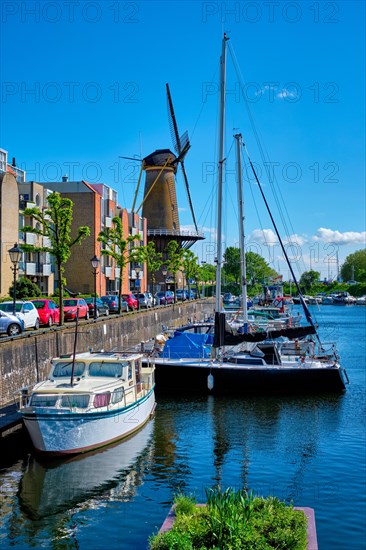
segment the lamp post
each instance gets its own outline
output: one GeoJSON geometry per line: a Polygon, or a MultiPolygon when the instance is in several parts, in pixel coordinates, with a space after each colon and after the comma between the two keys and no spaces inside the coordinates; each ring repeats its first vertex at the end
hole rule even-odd
{"type": "Polygon", "coordinates": [[[97,294],[97,270],[99,266],[100,261],[98,257],[95,254],[94,257],[90,260],[93,269],[94,283],[94,319],[97,319],[98,315],[97,310],[96,298],[97,294]]]}
{"type": "Polygon", "coordinates": [[[16,313],[16,274],[18,269],[18,265],[22,255],[22,251],[18,245],[18,243],[15,243],[13,248],[10,249],[9,252],[10,259],[13,264],[12,271],[13,269],[13,315],[17,314],[16,313]]]}
{"type": "Polygon", "coordinates": [[[164,278],[164,304],[166,307],[167,303],[167,279],[166,281],[167,274],[167,270],[165,266],[162,269],[162,274],[164,278]]]}
{"type": "MultiPolygon", "coordinates": [[[[136,282],[136,287],[140,292],[140,277],[141,267],[138,263],[135,267],[135,271],[137,279],[136,282]]],[[[140,301],[138,296],[138,310],[140,310],[140,301]]]]}

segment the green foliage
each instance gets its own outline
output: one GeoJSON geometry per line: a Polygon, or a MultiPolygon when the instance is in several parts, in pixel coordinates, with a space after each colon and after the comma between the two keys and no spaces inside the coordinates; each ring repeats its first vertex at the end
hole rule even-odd
{"type": "MultiPolygon", "coordinates": [[[[166,264],[167,270],[173,274],[174,278],[175,286],[176,284],[176,274],[182,266],[183,259],[183,255],[184,251],[179,245],[177,241],[173,240],[168,242],[168,244],[165,250],[166,254],[166,264]]],[[[176,293],[175,295],[175,303],[176,301],[176,293]]]]}
{"type": "Polygon", "coordinates": [[[344,281],[352,280],[353,267],[354,269],[354,279],[358,282],[366,282],[366,249],[361,249],[347,256],[341,268],[341,275],[344,281]]]}
{"type": "Polygon", "coordinates": [[[274,277],[278,275],[276,271],[270,267],[263,257],[256,253],[252,252],[248,252],[245,254],[246,262],[246,275],[248,282],[254,284],[260,280],[265,280],[270,277],[274,277]]]}
{"type": "Polygon", "coordinates": [[[207,500],[207,507],[195,507],[195,501],[190,497],[179,496],[176,501],[176,519],[170,531],[151,537],[149,541],[151,550],[190,549],[253,550],[305,550],[307,543],[306,527],[307,523],[306,517],[303,512],[294,510],[292,506],[288,506],[274,497],[263,498],[255,497],[243,490],[235,491],[230,488],[223,492],[218,488],[206,490],[207,500]]]}
{"type": "MultiPolygon", "coordinates": [[[[38,286],[25,276],[16,281],[16,299],[25,299],[38,297],[42,295],[42,294],[38,286]]],[[[9,289],[9,294],[13,299],[13,284],[9,289]]]]}
{"type": "Polygon", "coordinates": [[[156,278],[156,272],[159,271],[163,264],[162,257],[162,253],[156,251],[156,247],[155,242],[151,241],[146,245],[138,247],[135,251],[135,260],[142,263],[146,263],[147,269],[151,276],[152,285],[154,290],[156,278]]]}
{"type": "Polygon", "coordinates": [[[309,271],[305,272],[301,275],[301,277],[299,283],[301,289],[303,293],[309,293],[311,288],[316,284],[320,277],[320,273],[316,271],[312,270],[309,271]]]}
{"type": "Polygon", "coordinates": [[[190,280],[195,278],[196,284],[196,288],[198,288],[198,279],[200,271],[200,267],[198,263],[198,257],[190,250],[183,250],[182,263],[185,273],[185,277],[187,282],[189,294],[189,300],[190,298],[190,293],[191,285],[190,280]]]}
{"type": "Polygon", "coordinates": [[[224,253],[224,271],[228,279],[230,279],[234,282],[239,283],[241,274],[240,257],[240,249],[235,247],[227,247],[224,253]]]}
{"type": "Polygon", "coordinates": [[[112,220],[112,227],[100,232],[97,240],[105,247],[101,251],[102,255],[110,257],[114,259],[116,267],[120,268],[119,283],[119,294],[118,313],[121,313],[122,299],[121,301],[123,275],[124,269],[129,262],[135,260],[136,256],[136,247],[133,246],[133,243],[141,240],[140,234],[128,236],[124,239],[122,221],[117,215],[112,220]]]}
{"type": "Polygon", "coordinates": [[[25,244],[21,245],[22,250],[26,252],[49,252],[55,259],[58,274],[60,311],[60,325],[63,325],[63,289],[66,282],[64,278],[64,265],[70,257],[71,253],[71,248],[76,244],[80,244],[83,239],[90,235],[90,228],[86,226],[79,226],[75,236],[71,234],[73,203],[70,199],[61,196],[57,191],[49,195],[47,199],[48,206],[42,210],[37,207],[29,208],[25,209],[24,214],[33,218],[36,223],[35,227],[31,226],[25,226],[22,231],[45,237],[49,240],[49,246],[44,245],[40,246],[25,244]]]}

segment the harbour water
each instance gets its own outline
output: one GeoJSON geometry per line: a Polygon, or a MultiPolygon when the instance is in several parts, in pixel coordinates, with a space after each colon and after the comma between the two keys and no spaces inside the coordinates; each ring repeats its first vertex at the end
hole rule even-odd
{"type": "Polygon", "coordinates": [[[205,488],[218,484],[224,487],[245,487],[257,494],[266,495],[272,494],[298,505],[314,508],[320,550],[361,550],[366,548],[365,398],[366,346],[366,308],[354,306],[323,306],[319,312],[314,305],[312,309],[321,325],[320,333],[325,341],[337,341],[343,365],[347,371],[351,383],[343,395],[286,396],[234,398],[206,396],[198,399],[157,397],[158,404],[155,419],[132,439],[101,451],[66,461],[43,462],[33,456],[29,442],[13,436],[17,448],[2,447],[0,457],[1,508],[0,513],[0,546],[3,550],[15,547],[21,549],[39,548],[92,550],[97,549],[147,549],[147,538],[161,525],[176,493],[180,491],[193,494],[202,502],[205,498],[205,488]]]}

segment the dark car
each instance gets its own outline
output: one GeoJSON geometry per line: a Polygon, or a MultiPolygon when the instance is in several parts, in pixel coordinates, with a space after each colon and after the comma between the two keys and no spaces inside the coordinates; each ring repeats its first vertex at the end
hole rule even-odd
{"type": "Polygon", "coordinates": [[[177,289],[176,292],[176,296],[177,300],[179,300],[184,301],[188,299],[188,292],[185,290],[181,289],[177,289]]]}
{"type": "MultiPolygon", "coordinates": [[[[97,314],[98,318],[100,316],[108,316],[109,314],[109,308],[107,303],[103,302],[100,298],[96,298],[97,314]]],[[[88,305],[89,309],[89,315],[90,317],[94,317],[94,297],[89,297],[91,298],[86,298],[85,300],[88,305]]]]}
{"type": "Polygon", "coordinates": [[[155,297],[158,305],[162,305],[175,303],[174,302],[174,294],[172,291],[168,291],[164,292],[165,291],[160,291],[155,294],[155,297]]]}
{"type": "MultiPolygon", "coordinates": [[[[109,311],[111,313],[118,313],[118,309],[119,299],[118,295],[107,295],[101,297],[101,300],[108,305],[109,311]]],[[[127,312],[129,311],[129,307],[126,301],[122,299],[121,308],[121,312],[127,312]]]]}

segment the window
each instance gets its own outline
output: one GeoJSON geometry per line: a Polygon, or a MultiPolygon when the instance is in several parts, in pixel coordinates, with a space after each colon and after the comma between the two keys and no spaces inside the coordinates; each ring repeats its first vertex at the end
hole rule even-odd
{"type": "Polygon", "coordinates": [[[113,362],[94,362],[89,365],[89,376],[111,377],[118,378],[122,377],[124,367],[129,364],[125,362],[111,363],[113,362]]]}
{"type": "Polygon", "coordinates": [[[67,394],[62,396],[61,405],[62,407],[73,408],[78,408],[85,409],[89,406],[90,396],[87,394],[67,394]]]}
{"type": "Polygon", "coordinates": [[[33,394],[32,398],[31,399],[31,406],[38,407],[55,407],[57,401],[59,396],[57,395],[51,395],[33,394]]]}
{"type": "Polygon", "coordinates": [[[123,387],[115,389],[112,395],[112,404],[115,404],[121,402],[124,398],[124,388],[123,387]]]}
{"type": "Polygon", "coordinates": [[[110,402],[111,398],[111,393],[109,392],[104,392],[106,393],[97,394],[94,396],[94,400],[93,404],[95,408],[104,407],[108,406],[110,402]]]}
{"type": "MultiPolygon", "coordinates": [[[[72,360],[67,362],[62,362],[56,363],[53,369],[52,375],[54,378],[63,377],[71,377],[72,365],[72,360]]],[[[75,362],[74,371],[74,376],[79,377],[83,375],[85,368],[85,362],[75,362]]]]}
{"type": "Polygon", "coordinates": [[[129,365],[128,368],[128,380],[132,380],[132,365],[129,365]]]}

